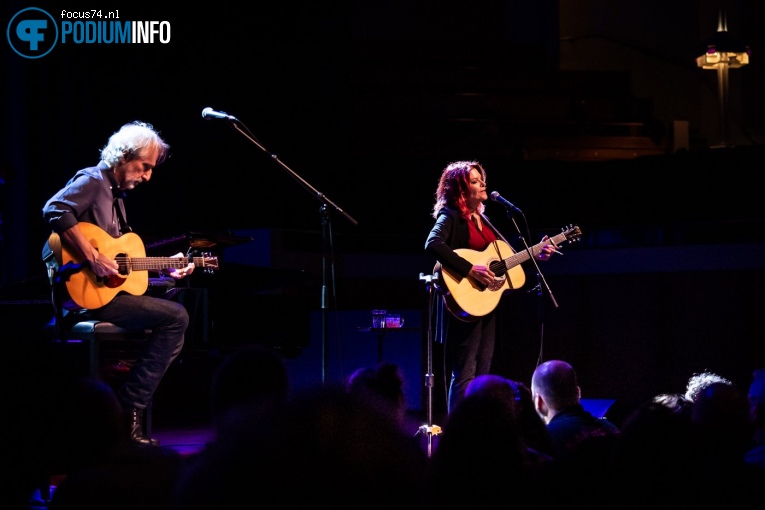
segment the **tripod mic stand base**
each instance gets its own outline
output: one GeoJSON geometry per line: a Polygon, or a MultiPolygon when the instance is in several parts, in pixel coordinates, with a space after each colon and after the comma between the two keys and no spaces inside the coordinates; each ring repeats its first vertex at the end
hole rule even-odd
{"type": "Polygon", "coordinates": [[[442,431],[441,427],[437,425],[422,425],[418,430],[418,434],[423,434],[427,439],[427,444],[426,448],[427,456],[431,458],[432,454],[434,445],[433,441],[434,437],[441,433],[442,431]]]}
{"type": "Polygon", "coordinates": [[[429,435],[437,435],[441,433],[442,431],[441,427],[437,425],[423,425],[419,427],[418,433],[428,434],[429,435]]]}

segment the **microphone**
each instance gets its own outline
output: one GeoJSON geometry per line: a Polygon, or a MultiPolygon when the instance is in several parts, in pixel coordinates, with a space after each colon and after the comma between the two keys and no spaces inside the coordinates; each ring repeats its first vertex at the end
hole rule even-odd
{"type": "Polygon", "coordinates": [[[209,107],[203,109],[202,113],[202,117],[207,120],[213,119],[213,118],[217,119],[221,119],[233,121],[239,121],[236,117],[230,115],[224,112],[214,110],[209,107]]]}
{"type": "Polygon", "coordinates": [[[511,209],[520,213],[523,213],[520,209],[510,202],[501,196],[497,191],[493,191],[490,195],[491,199],[496,202],[500,203],[511,209]]]}

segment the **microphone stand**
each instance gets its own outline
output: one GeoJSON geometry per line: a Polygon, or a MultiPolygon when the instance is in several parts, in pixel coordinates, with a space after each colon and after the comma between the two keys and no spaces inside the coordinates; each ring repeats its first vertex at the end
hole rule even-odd
{"type": "MultiPolygon", "coordinates": [[[[354,226],[359,223],[324,194],[319,191],[278,158],[276,154],[271,153],[249,131],[245,125],[246,132],[240,127],[238,119],[228,119],[232,127],[270,156],[272,160],[285,170],[310,193],[322,203],[320,209],[322,228],[322,281],[321,302],[322,324],[322,365],[321,376],[322,384],[325,384],[328,357],[327,334],[328,328],[327,324],[328,296],[327,276],[328,268],[334,267],[331,221],[331,215],[332,209],[344,217],[354,226]]],[[[332,271],[333,279],[333,297],[334,295],[334,271],[332,271]]]]}
{"type": "MultiPolygon", "coordinates": [[[[545,278],[544,277],[534,256],[513,215],[511,209],[507,208],[506,213],[508,217],[513,223],[518,234],[519,239],[521,240],[530,259],[534,265],[537,271],[537,284],[535,288],[538,289],[537,295],[541,299],[542,291],[542,284],[546,290],[554,307],[558,309],[558,304],[545,278]]],[[[544,340],[544,320],[543,303],[539,298],[540,342],[540,350],[537,365],[542,361],[542,356],[544,340]]],[[[519,213],[524,216],[524,222],[526,217],[521,210],[516,208],[519,213]]]]}
{"type": "MultiPolygon", "coordinates": [[[[538,286],[540,293],[542,288],[541,286],[543,283],[545,287],[554,307],[557,309],[558,305],[547,282],[542,273],[529,245],[528,244],[519,227],[511,211],[508,208],[507,215],[511,220],[514,225],[516,230],[518,233],[518,238],[521,240],[530,259],[534,265],[537,271],[538,286]]],[[[520,210],[517,211],[523,214],[520,210]]]]}
{"type": "Polygon", "coordinates": [[[434,380],[433,367],[433,319],[432,315],[435,304],[436,297],[434,292],[435,282],[439,278],[439,273],[437,272],[432,275],[426,275],[420,273],[420,280],[425,282],[428,293],[428,322],[427,349],[427,372],[425,376],[425,385],[428,389],[427,398],[427,424],[419,427],[418,433],[426,434],[427,442],[427,456],[432,457],[433,437],[441,433],[442,431],[441,427],[433,424],[433,412],[432,407],[434,380]]]}

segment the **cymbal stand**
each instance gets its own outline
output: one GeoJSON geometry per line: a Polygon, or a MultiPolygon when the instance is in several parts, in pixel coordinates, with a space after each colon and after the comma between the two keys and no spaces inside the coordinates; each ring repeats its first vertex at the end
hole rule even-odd
{"type": "Polygon", "coordinates": [[[427,358],[427,372],[425,376],[425,385],[428,389],[427,398],[427,424],[420,427],[417,434],[426,434],[427,440],[427,454],[429,458],[432,454],[433,437],[441,433],[441,427],[433,424],[433,388],[434,384],[433,363],[433,319],[434,301],[436,298],[434,286],[434,281],[438,280],[438,271],[432,275],[427,275],[420,273],[419,281],[424,281],[428,292],[428,311],[427,358]]]}

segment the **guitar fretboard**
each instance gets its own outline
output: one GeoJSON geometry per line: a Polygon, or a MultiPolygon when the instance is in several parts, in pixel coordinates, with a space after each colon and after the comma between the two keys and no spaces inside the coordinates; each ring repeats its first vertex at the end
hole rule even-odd
{"type": "Polygon", "coordinates": [[[568,235],[564,232],[530,247],[530,251],[524,250],[520,251],[503,260],[504,264],[504,268],[500,267],[500,262],[496,261],[490,265],[491,269],[498,276],[504,275],[506,270],[514,267],[530,259],[529,251],[531,252],[531,256],[537,256],[542,250],[545,244],[549,244],[558,245],[564,242],[568,239],[568,235]],[[495,264],[497,264],[497,268],[500,272],[498,273],[495,269],[495,264]]]}
{"type": "MultiPolygon", "coordinates": [[[[128,267],[133,270],[159,270],[173,268],[179,269],[187,266],[189,262],[187,258],[171,257],[131,257],[119,256],[114,259],[121,267],[128,267]]],[[[202,257],[193,257],[193,262],[196,266],[205,267],[206,259],[202,257]]]]}

